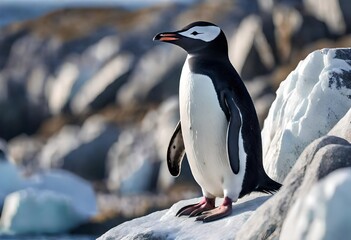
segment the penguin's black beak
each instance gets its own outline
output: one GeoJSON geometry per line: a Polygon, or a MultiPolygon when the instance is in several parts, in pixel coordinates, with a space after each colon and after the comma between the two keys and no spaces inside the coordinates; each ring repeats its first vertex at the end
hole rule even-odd
{"type": "Polygon", "coordinates": [[[170,42],[178,40],[180,37],[180,35],[176,32],[163,32],[165,33],[160,33],[156,35],[153,39],[155,41],[170,42]]]}

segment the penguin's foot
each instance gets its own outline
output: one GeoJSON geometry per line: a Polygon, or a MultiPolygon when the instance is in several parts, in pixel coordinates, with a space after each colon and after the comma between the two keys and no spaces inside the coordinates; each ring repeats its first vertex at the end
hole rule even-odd
{"type": "Polygon", "coordinates": [[[232,210],[232,201],[229,197],[225,197],[223,202],[222,205],[214,209],[207,211],[203,212],[201,215],[196,218],[196,221],[210,222],[211,221],[217,220],[221,218],[225,217],[231,214],[232,210]]]}
{"type": "Polygon", "coordinates": [[[204,197],[199,203],[185,206],[180,209],[177,213],[176,216],[188,216],[190,217],[197,216],[203,213],[203,212],[211,210],[215,208],[215,198],[210,198],[204,197]]]}

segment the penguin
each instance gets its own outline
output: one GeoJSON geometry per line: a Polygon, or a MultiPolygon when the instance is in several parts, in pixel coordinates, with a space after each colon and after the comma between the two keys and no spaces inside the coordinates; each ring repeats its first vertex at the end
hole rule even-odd
{"type": "Polygon", "coordinates": [[[176,176],[180,175],[182,159],[186,153],[192,174],[202,190],[203,198],[199,203],[182,207],[175,216],[183,216],[196,217],[197,221],[210,222],[232,214],[232,203],[245,195],[255,191],[271,194],[279,190],[281,184],[271,179],[265,172],[262,162],[262,144],[259,124],[256,112],[251,98],[240,76],[230,62],[228,55],[228,46],[225,34],[218,26],[210,22],[198,21],[191,24],[178,31],[158,33],[153,40],[174,44],[184,49],[188,54],[182,69],[179,87],[180,119],[170,140],[167,152],[167,164],[171,175],[176,176]],[[225,198],[220,206],[215,207],[215,197],[225,198]]]}

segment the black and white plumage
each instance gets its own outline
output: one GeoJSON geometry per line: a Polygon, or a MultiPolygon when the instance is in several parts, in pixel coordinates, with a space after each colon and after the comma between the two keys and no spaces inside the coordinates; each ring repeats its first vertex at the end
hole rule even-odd
{"type": "Polygon", "coordinates": [[[196,22],[187,26],[180,31],[161,33],[155,36],[154,40],[172,43],[181,47],[187,51],[188,55],[183,67],[181,75],[179,92],[180,110],[180,120],[171,139],[167,154],[168,167],[173,176],[179,175],[182,160],[186,152],[193,176],[202,189],[204,200],[197,204],[184,207],[179,211],[177,215],[199,216],[197,220],[211,221],[230,214],[233,203],[239,198],[254,191],[270,193],[277,191],[281,185],[268,177],[264,170],[262,162],[262,148],[259,124],[254,106],[250,96],[239,75],[229,61],[227,41],[223,31],[216,25],[206,22],[196,22]],[[214,205],[214,197],[224,197],[224,203],[216,209],[214,205]]]}

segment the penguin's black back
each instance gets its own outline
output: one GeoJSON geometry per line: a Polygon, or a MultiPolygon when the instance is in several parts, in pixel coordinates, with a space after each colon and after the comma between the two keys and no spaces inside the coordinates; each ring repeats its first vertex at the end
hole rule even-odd
{"type": "Polygon", "coordinates": [[[247,161],[242,188],[239,197],[241,197],[254,191],[258,191],[268,193],[278,191],[281,185],[268,177],[264,170],[262,160],[262,150],[261,133],[255,108],[251,98],[244,84],[239,75],[230,62],[228,57],[224,56],[213,56],[213,51],[212,54],[202,55],[204,54],[194,55],[188,59],[190,70],[195,73],[205,75],[211,79],[216,90],[219,102],[223,111],[226,113],[224,104],[220,98],[220,91],[228,89],[233,93],[233,98],[241,113],[242,117],[242,134],[244,149],[247,155],[247,161]]]}

